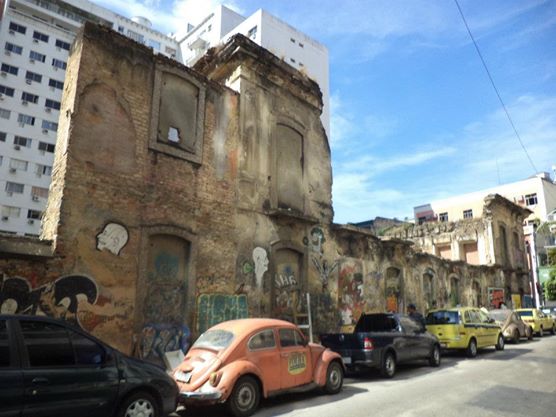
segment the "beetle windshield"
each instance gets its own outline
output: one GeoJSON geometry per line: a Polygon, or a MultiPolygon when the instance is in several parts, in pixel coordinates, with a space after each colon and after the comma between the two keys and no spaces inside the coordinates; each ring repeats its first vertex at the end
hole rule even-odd
{"type": "Polygon", "coordinates": [[[506,320],[511,313],[511,310],[498,310],[494,311],[489,311],[489,316],[495,320],[498,321],[502,322],[506,320]]]}
{"type": "Polygon", "coordinates": [[[194,344],[191,348],[201,348],[214,350],[218,351],[224,349],[230,345],[234,338],[234,334],[232,332],[224,330],[209,330],[201,335],[194,344]]]}

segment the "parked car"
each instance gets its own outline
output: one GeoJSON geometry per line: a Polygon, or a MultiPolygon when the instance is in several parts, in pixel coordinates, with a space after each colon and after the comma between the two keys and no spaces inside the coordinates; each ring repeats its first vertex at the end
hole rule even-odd
{"type": "Polygon", "coordinates": [[[533,330],[528,324],[524,322],[518,314],[512,310],[508,309],[495,309],[488,312],[489,317],[493,319],[500,327],[505,340],[510,340],[517,344],[519,343],[521,338],[526,338],[530,341],[533,337],[533,330]]]}
{"type": "Polygon", "coordinates": [[[123,417],[139,416],[158,417],[175,411],[178,391],[175,381],[162,369],[155,365],[132,358],[112,348],[85,332],[65,322],[44,317],[28,316],[0,315],[0,416],[11,416],[102,417],[112,416],[123,417]]]}
{"type": "Polygon", "coordinates": [[[441,361],[439,341],[436,337],[426,331],[425,326],[405,315],[377,313],[379,314],[364,314],[359,318],[353,333],[324,334],[320,335],[321,344],[340,354],[348,370],[355,370],[363,368],[378,368],[384,377],[390,378],[394,376],[398,363],[422,359],[428,360],[431,366],[439,366],[441,361]]]}
{"type": "Polygon", "coordinates": [[[516,311],[520,316],[528,325],[532,327],[534,333],[541,337],[543,336],[544,332],[549,332],[553,335],[556,334],[556,324],[554,319],[549,315],[547,315],[540,310],[535,308],[525,308],[523,309],[516,309],[516,311]]]}
{"type": "Polygon", "coordinates": [[[258,407],[261,398],[294,390],[299,391],[320,387],[330,394],[339,393],[343,384],[344,369],[340,355],[318,344],[308,342],[300,330],[293,324],[282,320],[253,318],[223,322],[211,328],[201,335],[188,352],[184,360],[173,373],[180,389],[179,402],[187,406],[209,405],[219,403],[225,403],[229,411],[236,417],[244,417],[253,414],[258,407]]]}
{"type": "Polygon", "coordinates": [[[434,310],[428,313],[426,319],[427,326],[428,331],[436,335],[440,342],[441,348],[449,350],[464,350],[468,357],[476,357],[478,349],[493,346],[498,350],[503,350],[505,345],[501,329],[485,312],[478,308],[470,307],[457,307],[455,308],[434,310]]]}
{"type": "Polygon", "coordinates": [[[543,307],[541,310],[542,312],[556,320],[556,307],[543,307]]]}

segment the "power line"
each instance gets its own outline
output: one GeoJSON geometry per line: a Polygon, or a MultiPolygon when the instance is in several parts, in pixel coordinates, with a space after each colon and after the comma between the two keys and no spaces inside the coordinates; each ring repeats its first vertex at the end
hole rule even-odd
{"type": "Polygon", "coordinates": [[[482,55],[479,48],[477,43],[471,32],[465,17],[461,8],[458,2],[458,0],[454,0],[470,37],[473,43],[494,90],[503,108],[509,122],[512,127],[515,134],[518,140],[530,163],[534,170],[534,174],[539,172],[536,167],[531,158],[515,126],[496,86],[490,72],[482,55]]]}

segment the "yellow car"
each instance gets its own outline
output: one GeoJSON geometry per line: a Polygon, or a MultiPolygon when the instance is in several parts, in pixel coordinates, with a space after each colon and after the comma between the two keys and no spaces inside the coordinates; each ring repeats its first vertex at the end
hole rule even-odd
{"type": "Polygon", "coordinates": [[[522,320],[532,328],[533,332],[539,335],[539,337],[542,337],[544,332],[549,332],[553,335],[556,334],[556,325],[555,321],[551,316],[544,313],[541,310],[533,308],[525,308],[521,309],[517,309],[515,310],[520,316],[522,320]]]}
{"type": "Polygon", "coordinates": [[[464,350],[468,357],[476,357],[478,349],[490,346],[494,346],[498,350],[504,350],[504,339],[499,326],[484,312],[481,309],[472,307],[456,307],[458,308],[433,310],[427,314],[426,321],[427,330],[438,338],[442,348],[452,350],[464,350]]]}

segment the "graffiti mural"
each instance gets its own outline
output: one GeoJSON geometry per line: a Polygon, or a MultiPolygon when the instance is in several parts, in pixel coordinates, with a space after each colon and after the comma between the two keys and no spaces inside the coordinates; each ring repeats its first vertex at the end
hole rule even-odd
{"type": "Polygon", "coordinates": [[[211,327],[221,322],[229,320],[244,318],[248,317],[247,295],[243,294],[236,295],[220,294],[201,294],[197,300],[197,329],[199,333],[202,333],[211,327]]]}
{"type": "Polygon", "coordinates": [[[35,288],[25,279],[17,277],[9,278],[2,278],[0,282],[0,313],[7,314],[18,314],[43,315],[66,320],[80,326],[78,315],[78,306],[81,301],[85,301],[90,304],[96,304],[99,292],[97,285],[91,278],[79,275],[69,275],[35,288]]]}
{"type": "Polygon", "coordinates": [[[338,290],[339,298],[339,303],[342,320],[342,325],[350,325],[355,324],[359,317],[364,311],[364,302],[363,279],[362,266],[360,262],[351,260],[343,263],[339,271],[339,286],[338,290]]]}
{"type": "Polygon", "coordinates": [[[180,350],[185,354],[189,348],[190,331],[187,326],[177,326],[169,324],[148,324],[142,330],[140,340],[138,356],[149,361],[159,363],[163,362],[164,353],[180,350]]]}
{"type": "Polygon", "coordinates": [[[269,260],[268,259],[266,250],[260,247],[255,247],[252,254],[254,265],[254,269],[256,281],[256,289],[262,289],[263,281],[263,275],[268,269],[269,260]]]}
{"type": "Polygon", "coordinates": [[[106,250],[118,256],[123,248],[128,242],[129,236],[127,229],[123,226],[119,224],[115,223],[107,223],[104,227],[101,233],[96,236],[97,242],[97,249],[100,251],[106,250]]]}
{"type": "Polygon", "coordinates": [[[331,266],[326,259],[320,259],[314,256],[312,259],[314,267],[316,268],[319,273],[319,277],[322,285],[322,292],[326,291],[328,288],[328,281],[333,271],[339,266],[339,261],[333,262],[331,266]]]}
{"type": "Polygon", "coordinates": [[[403,312],[402,300],[402,276],[401,271],[397,268],[393,267],[389,267],[386,272],[385,292],[386,294],[386,310],[389,312],[403,312]]]}
{"type": "Polygon", "coordinates": [[[276,252],[275,261],[275,273],[272,285],[272,317],[278,318],[295,322],[296,315],[300,312],[301,286],[301,254],[295,250],[287,249],[281,249],[276,252]]]}

